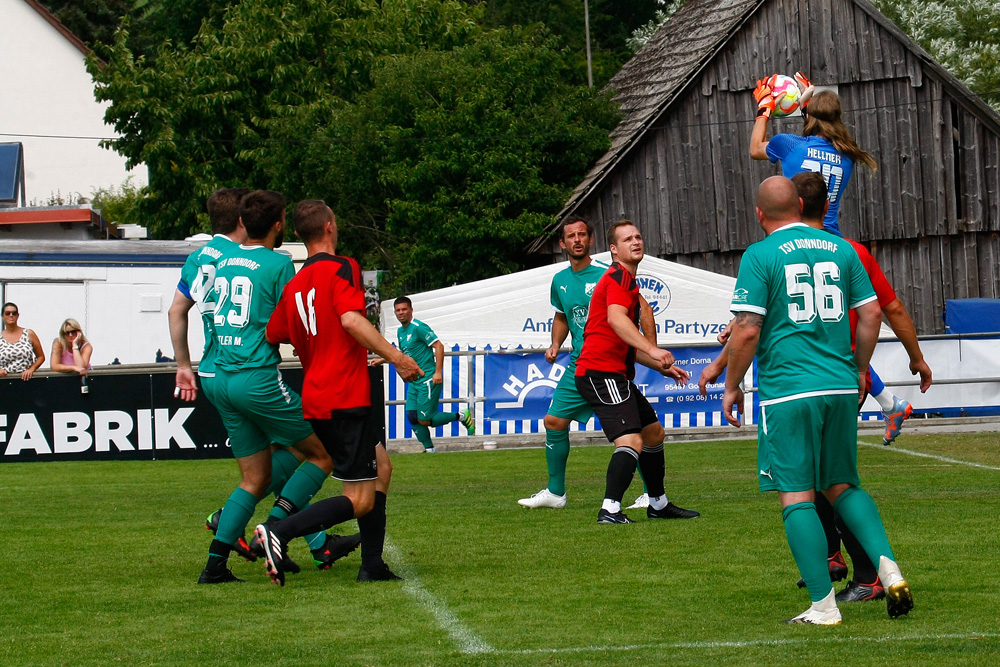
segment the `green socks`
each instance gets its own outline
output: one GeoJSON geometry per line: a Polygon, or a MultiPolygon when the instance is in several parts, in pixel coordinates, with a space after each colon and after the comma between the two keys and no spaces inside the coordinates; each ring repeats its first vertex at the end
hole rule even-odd
{"type": "MultiPolygon", "coordinates": [[[[279,496],[284,486],[294,473],[300,464],[299,460],[287,448],[278,447],[272,453],[272,481],[267,493],[279,496]]],[[[303,538],[309,545],[311,549],[319,549],[325,544],[327,536],[323,531],[307,535],[303,538]]],[[[309,505],[306,503],[300,510],[304,509],[309,505]]]]}
{"type": "Polygon", "coordinates": [[[431,418],[431,426],[425,426],[415,422],[411,422],[411,427],[414,435],[425,449],[432,449],[434,445],[431,438],[430,429],[442,426],[460,420],[460,414],[452,412],[437,412],[431,418]]]}
{"type": "Polygon", "coordinates": [[[270,513],[268,520],[280,520],[304,508],[315,494],[322,486],[327,476],[323,470],[314,464],[308,461],[301,464],[282,489],[270,513]]]}
{"type": "Polygon", "coordinates": [[[433,415],[431,419],[431,427],[437,427],[454,422],[459,420],[459,413],[447,412],[438,412],[433,415]]]}
{"type": "Polygon", "coordinates": [[[309,546],[310,550],[314,550],[322,548],[325,544],[327,539],[327,533],[323,531],[320,531],[303,537],[309,546]]]}
{"type": "Polygon", "coordinates": [[[834,509],[864,548],[866,553],[873,564],[878,564],[882,555],[894,561],[895,559],[876,505],[868,493],[857,487],[850,487],[841,493],[834,504],[834,509]]]}
{"type": "Polygon", "coordinates": [[[244,489],[237,487],[227,501],[220,516],[216,535],[216,539],[228,545],[234,545],[239,538],[244,536],[246,526],[253,514],[258,501],[254,495],[244,489]]]}
{"type": "Polygon", "coordinates": [[[433,443],[430,436],[430,432],[428,427],[418,423],[411,425],[412,431],[417,439],[425,449],[430,449],[434,447],[433,443]]]}
{"type": "Polygon", "coordinates": [[[271,453],[272,479],[271,484],[268,489],[266,495],[280,495],[281,490],[294,473],[300,464],[299,460],[287,449],[282,447],[278,447],[271,453]]]}
{"type": "Polygon", "coordinates": [[[550,492],[559,496],[565,495],[565,486],[566,470],[570,447],[569,430],[554,430],[546,429],[545,450],[549,478],[547,487],[550,492]]]}
{"type": "Polygon", "coordinates": [[[812,602],[819,602],[829,595],[832,589],[827,558],[827,543],[825,533],[816,510],[815,504],[811,502],[789,505],[782,512],[787,539],[794,559],[805,582],[812,602]]]}
{"type": "Polygon", "coordinates": [[[643,493],[649,496],[649,489],[642,471],[641,466],[637,471],[639,475],[643,485],[643,493]]]}

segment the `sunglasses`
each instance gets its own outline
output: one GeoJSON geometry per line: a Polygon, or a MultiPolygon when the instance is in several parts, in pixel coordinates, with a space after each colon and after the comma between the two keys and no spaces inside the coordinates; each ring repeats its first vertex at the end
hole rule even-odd
{"type": "Polygon", "coordinates": [[[64,334],[68,335],[72,335],[80,333],[80,329],[72,329],[70,330],[65,330],[64,334]]]}
{"type": "Polygon", "coordinates": [[[18,311],[4,311],[3,314],[5,316],[16,316],[18,315],[18,311]]]}

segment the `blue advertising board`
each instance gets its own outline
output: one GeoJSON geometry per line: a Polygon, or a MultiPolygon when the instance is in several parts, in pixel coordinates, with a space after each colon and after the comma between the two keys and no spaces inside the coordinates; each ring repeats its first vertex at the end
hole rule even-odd
{"type": "MultiPolygon", "coordinates": [[[[542,352],[508,353],[487,355],[483,360],[485,399],[483,414],[485,421],[506,424],[515,432],[539,432],[539,427],[548,409],[553,393],[569,362],[569,353],[561,353],[554,364],[547,363],[542,352]]],[[[701,372],[719,353],[721,346],[677,348],[672,349],[677,365],[691,375],[691,380],[680,387],[671,379],[637,363],[635,382],[659,416],[665,426],[720,425],[724,376],[708,387],[707,396],[700,396],[697,383],[701,372]]],[[[487,427],[486,432],[510,432],[505,428],[494,430],[487,427]]]]}

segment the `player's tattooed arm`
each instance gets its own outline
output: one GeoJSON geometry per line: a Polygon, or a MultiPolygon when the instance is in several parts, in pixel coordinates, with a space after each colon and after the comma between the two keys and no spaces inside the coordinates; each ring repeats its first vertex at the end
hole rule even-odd
{"type": "Polygon", "coordinates": [[[736,315],[732,322],[732,326],[740,328],[747,327],[761,327],[764,319],[761,314],[746,311],[742,311],[736,315]]]}
{"type": "Polygon", "coordinates": [[[729,355],[726,377],[726,386],[723,398],[723,415],[730,424],[737,427],[741,426],[740,416],[743,411],[744,394],[740,385],[752,362],[759,340],[763,316],[759,314],[746,311],[738,312],[732,323],[732,333],[727,344],[729,355]]]}

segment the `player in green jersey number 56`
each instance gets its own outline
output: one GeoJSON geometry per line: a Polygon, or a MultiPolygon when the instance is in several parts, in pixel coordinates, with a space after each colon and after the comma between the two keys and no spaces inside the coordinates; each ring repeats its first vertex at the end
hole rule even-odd
{"type": "Polygon", "coordinates": [[[760,409],[758,424],[758,480],[761,491],[778,491],[787,540],[812,600],[810,608],[787,622],[826,625],[841,624],[841,614],[837,607],[827,560],[827,539],[813,500],[817,489],[821,491],[864,547],[885,587],[890,618],[906,613],[914,606],[908,583],[900,573],[874,501],[860,486],[857,468],[857,405],[879,329],[881,311],[873,287],[856,252],[848,241],[801,223],[800,197],[791,179],[772,176],[759,187],[756,212],[767,237],[749,247],[742,258],[731,307],[734,316],[722,413],[731,424],[741,426],[733,408],[743,411],[744,394],[740,384],[757,354],[760,409]],[[848,308],[857,310],[856,346],[852,354],[848,308]]]}

